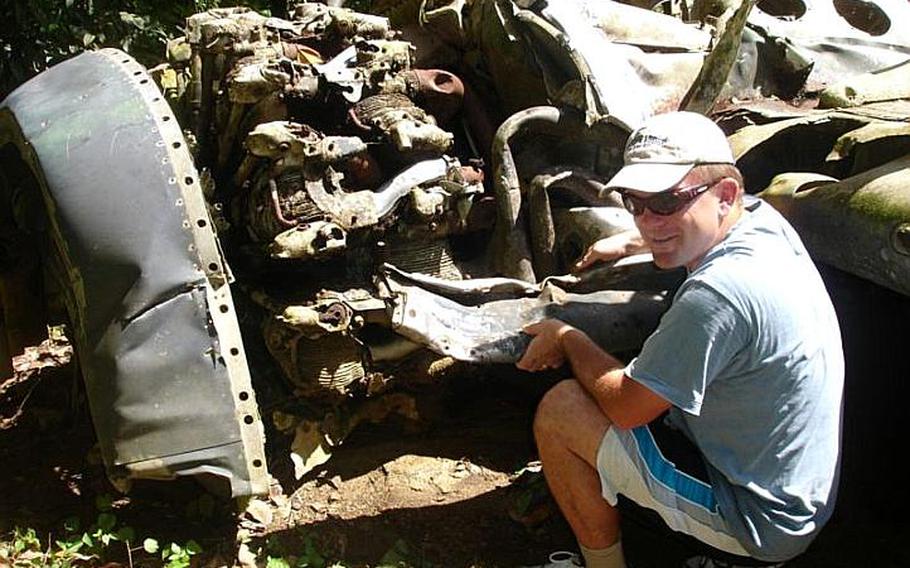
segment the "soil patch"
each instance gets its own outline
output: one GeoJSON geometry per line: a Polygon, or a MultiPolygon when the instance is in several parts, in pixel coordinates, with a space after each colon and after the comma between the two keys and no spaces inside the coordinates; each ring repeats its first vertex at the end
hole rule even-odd
{"type": "MultiPolygon", "coordinates": [[[[273,494],[240,513],[233,502],[219,501],[192,480],[137,484],[128,496],[119,496],[107,482],[96,451],[90,416],[68,344],[48,341],[15,360],[17,374],[0,385],[0,533],[8,535],[15,526],[36,528],[44,543],[62,535],[64,520],[76,516],[88,528],[99,514],[99,502],[107,501],[120,526],[131,526],[138,540],[149,536],[163,543],[197,541],[203,550],[193,560],[198,566],[266,565],[269,557],[290,559],[316,566],[339,562],[346,566],[528,566],[542,563],[552,550],[575,550],[575,542],[531,466],[536,458],[530,431],[535,402],[556,377],[534,377],[496,370],[450,384],[434,402],[437,412],[417,432],[394,421],[359,427],[335,452],[332,459],[300,480],[294,480],[287,457],[276,453],[270,466],[276,478],[273,494]]],[[[833,518],[807,553],[787,566],[802,567],[910,566],[906,543],[910,530],[904,514],[907,501],[898,449],[906,436],[899,406],[907,399],[908,360],[900,357],[910,305],[907,299],[833,270],[824,273],[837,305],[848,353],[843,468],[838,505],[833,518]]],[[[623,531],[629,557],[637,568],[677,566],[692,550],[674,538],[658,537],[649,527],[627,519],[623,531]]],[[[145,554],[133,541],[131,558],[123,545],[112,546],[105,561],[124,566],[162,566],[160,556],[145,554]]]]}

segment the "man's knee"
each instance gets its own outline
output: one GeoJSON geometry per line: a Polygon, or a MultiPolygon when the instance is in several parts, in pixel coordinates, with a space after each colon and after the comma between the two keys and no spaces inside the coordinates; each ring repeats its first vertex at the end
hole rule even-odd
{"type": "Polygon", "coordinates": [[[534,420],[534,434],[542,434],[559,425],[560,421],[571,415],[571,410],[575,403],[582,388],[575,379],[567,379],[559,382],[544,394],[536,409],[534,420]]]}
{"type": "Polygon", "coordinates": [[[587,435],[601,436],[609,424],[606,417],[580,384],[575,379],[568,379],[555,384],[543,397],[538,405],[534,420],[534,434],[539,446],[543,442],[562,439],[566,443],[587,435]]]}

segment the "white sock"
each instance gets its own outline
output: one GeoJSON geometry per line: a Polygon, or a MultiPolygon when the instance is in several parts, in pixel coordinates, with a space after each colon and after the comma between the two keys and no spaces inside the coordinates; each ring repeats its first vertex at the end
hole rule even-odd
{"type": "Polygon", "coordinates": [[[579,543],[579,546],[586,563],[586,568],[626,568],[626,565],[622,548],[621,541],[618,541],[609,547],[602,549],[589,549],[579,543]]]}

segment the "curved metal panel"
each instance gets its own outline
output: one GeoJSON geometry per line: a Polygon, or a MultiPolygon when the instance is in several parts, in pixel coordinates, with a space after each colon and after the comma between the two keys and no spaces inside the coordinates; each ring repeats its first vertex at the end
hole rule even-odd
{"type": "Polygon", "coordinates": [[[212,229],[195,167],[177,122],[144,68],[121,51],[110,49],[83,54],[53,67],[17,89],[0,105],[0,144],[14,143],[37,176],[43,189],[53,247],[47,265],[64,290],[96,429],[110,477],[122,487],[132,478],[159,478],[210,473],[229,480],[233,497],[267,492],[264,438],[229,289],[229,275],[212,229]]]}

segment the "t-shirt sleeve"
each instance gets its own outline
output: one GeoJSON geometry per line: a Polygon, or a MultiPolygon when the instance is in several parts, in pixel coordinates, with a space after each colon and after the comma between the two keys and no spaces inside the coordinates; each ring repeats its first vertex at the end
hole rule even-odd
{"type": "Polygon", "coordinates": [[[625,374],[661,396],[680,409],[694,415],[699,415],[706,390],[716,376],[729,366],[747,343],[749,334],[746,320],[730,301],[712,288],[697,281],[692,281],[685,284],[670,308],[663,316],[657,329],[645,342],[638,356],[625,368],[625,374]]]}

